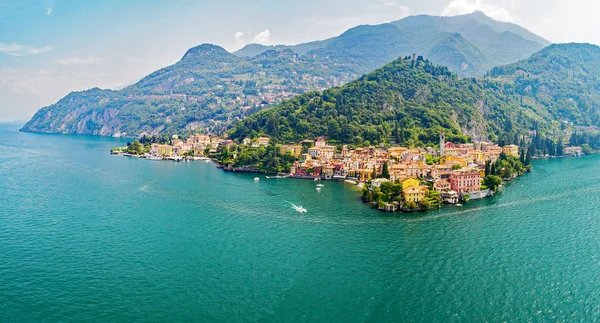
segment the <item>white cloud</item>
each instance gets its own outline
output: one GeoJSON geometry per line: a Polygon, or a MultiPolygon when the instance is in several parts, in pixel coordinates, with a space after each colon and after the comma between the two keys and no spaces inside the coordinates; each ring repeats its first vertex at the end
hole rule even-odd
{"type": "MultiPolygon", "coordinates": [[[[441,14],[443,16],[450,16],[468,14],[478,10],[483,12],[490,17],[496,20],[508,22],[514,22],[514,15],[507,9],[505,7],[495,4],[485,3],[481,0],[453,0],[444,8],[441,14]]],[[[515,5],[515,1],[510,1],[509,6],[514,9],[515,5]]]]}
{"type": "Polygon", "coordinates": [[[52,8],[47,8],[46,15],[48,15],[52,14],[52,8]]]}
{"type": "Polygon", "coordinates": [[[53,50],[53,48],[49,46],[40,47],[36,47],[24,45],[19,45],[15,43],[10,44],[4,43],[0,43],[0,53],[3,53],[7,55],[16,56],[34,55],[46,52],[53,50]]]}
{"type": "Polygon", "coordinates": [[[56,64],[63,65],[85,65],[97,63],[104,61],[100,58],[90,56],[82,58],[78,57],[70,57],[58,60],[55,61],[56,64]]]}
{"type": "Polygon", "coordinates": [[[271,35],[272,35],[269,29],[265,29],[267,30],[262,31],[256,35],[253,39],[253,43],[256,43],[265,45],[269,44],[271,35]]]}
{"type": "Polygon", "coordinates": [[[244,33],[242,32],[236,32],[234,35],[235,38],[237,43],[241,42],[243,37],[244,37],[244,33]]]}

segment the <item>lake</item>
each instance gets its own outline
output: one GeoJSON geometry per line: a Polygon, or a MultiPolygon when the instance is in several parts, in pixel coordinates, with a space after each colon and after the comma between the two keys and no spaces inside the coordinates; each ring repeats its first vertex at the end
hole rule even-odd
{"type": "Polygon", "coordinates": [[[369,322],[578,321],[600,321],[600,156],[534,161],[534,171],[506,185],[502,192],[493,198],[419,215],[390,215],[373,210],[359,201],[360,191],[349,184],[329,182],[317,193],[314,181],[262,178],[254,183],[255,175],[224,173],[212,163],[199,162],[181,163],[143,160],[110,155],[108,150],[125,142],[114,138],[20,133],[18,124],[0,124],[0,322],[54,322],[58,321],[117,322],[155,322],[178,321],[219,322],[369,322]],[[305,206],[307,214],[294,211],[293,204],[305,206]]]}

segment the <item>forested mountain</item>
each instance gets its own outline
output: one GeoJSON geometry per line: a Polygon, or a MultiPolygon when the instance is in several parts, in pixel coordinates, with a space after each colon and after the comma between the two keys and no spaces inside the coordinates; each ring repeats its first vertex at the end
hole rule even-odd
{"type": "Polygon", "coordinates": [[[417,53],[461,76],[482,75],[492,67],[527,57],[545,45],[546,41],[518,26],[495,21],[480,12],[468,15],[452,17],[414,16],[391,23],[374,26],[360,26],[349,30],[338,37],[292,46],[272,46],[250,45],[233,55],[219,46],[203,45],[190,49],[177,64],[156,71],[133,85],[118,91],[95,89],[71,93],[55,104],[42,109],[24,126],[23,131],[135,136],[144,134],[177,133],[188,131],[222,133],[235,121],[252,113],[272,106],[298,94],[344,84],[401,56],[417,53]]]}
{"type": "Polygon", "coordinates": [[[600,47],[595,45],[570,43],[572,44],[558,44],[552,45],[535,54],[529,58],[519,62],[505,66],[492,69],[488,74],[488,78],[497,80],[505,93],[520,97],[523,105],[540,115],[545,115],[557,120],[570,122],[582,126],[600,126],[600,47]]]}
{"type": "Polygon", "coordinates": [[[304,92],[340,85],[355,78],[357,76],[338,71],[317,58],[295,54],[290,50],[277,51],[269,50],[251,58],[240,58],[217,46],[211,45],[202,45],[189,50],[178,63],[154,72],[133,85],[118,91],[95,89],[71,93],[55,104],[42,109],[23,127],[23,131],[70,133],[101,135],[134,135],[168,133],[179,133],[200,128],[205,132],[221,132],[227,129],[232,121],[304,92]]]}
{"type": "Polygon", "coordinates": [[[228,134],[235,139],[267,135],[280,142],[291,142],[323,135],[334,141],[359,144],[396,141],[403,144],[418,145],[435,143],[442,128],[446,129],[449,139],[460,142],[466,140],[466,136],[476,140],[489,139],[503,143],[518,143],[534,129],[537,133],[536,138],[541,142],[540,135],[556,139],[572,136],[573,130],[597,132],[600,119],[600,81],[595,74],[600,72],[600,47],[586,44],[552,45],[527,59],[507,66],[494,68],[486,77],[461,79],[444,67],[438,66],[420,57],[415,60],[410,57],[397,60],[344,86],[302,95],[269,110],[256,113],[237,124],[228,134]]]}
{"type": "Polygon", "coordinates": [[[369,144],[394,141],[398,143],[413,145],[436,142],[442,128],[446,129],[448,140],[464,142],[470,137],[474,139],[496,139],[500,136],[509,136],[513,138],[529,129],[536,123],[547,121],[521,107],[517,97],[506,95],[499,91],[487,90],[482,79],[460,79],[445,67],[435,65],[420,57],[415,60],[409,57],[395,61],[344,86],[319,92],[308,93],[290,100],[272,109],[259,112],[241,121],[229,133],[231,138],[238,139],[267,135],[280,142],[296,142],[303,139],[324,135],[330,140],[344,143],[369,144]]]}

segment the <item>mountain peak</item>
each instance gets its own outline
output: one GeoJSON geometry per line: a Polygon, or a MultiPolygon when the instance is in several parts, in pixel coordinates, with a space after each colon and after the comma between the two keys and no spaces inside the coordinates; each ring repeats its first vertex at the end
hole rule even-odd
{"type": "Polygon", "coordinates": [[[479,10],[477,10],[469,14],[466,15],[468,16],[481,17],[490,18],[490,17],[486,15],[483,11],[479,10]]]}
{"type": "Polygon", "coordinates": [[[234,56],[223,48],[219,46],[211,44],[204,44],[191,48],[186,52],[182,59],[183,60],[194,58],[198,58],[208,56],[234,56]]]}

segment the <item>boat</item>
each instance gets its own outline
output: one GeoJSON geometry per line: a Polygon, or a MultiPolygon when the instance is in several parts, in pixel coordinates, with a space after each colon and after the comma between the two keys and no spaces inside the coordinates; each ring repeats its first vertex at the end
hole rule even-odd
{"type": "Polygon", "coordinates": [[[460,204],[455,204],[456,207],[461,207],[464,205],[460,204]]]}
{"type": "Polygon", "coordinates": [[[257,177],[255,177],[254,180],[254,182],[258,182],[260,179],[257,177]]]}
{"type": "Polygon", "coordinates": [[[294,209],[298,212],[302,213],[306,213],[307,211],[306,209],[301,206],[292,205],[294,209]]]}
{"type": "Polygon", "coordinates": [[[324,187],[324,184],[317,184],[317,187],[324,187]]]}
{"type": "Polygon", "coordinates": [[[206,163],[210,163],[211,161],[211,160],[207,158],[208,159],[204,159],[204,160],[206,163]]]}
{"type": "Polygon", "coordinates": [[[317,191],[321,191],[321,187],[317,187],[316,190],[317,191]]]}
{"type": "Polygon", "coordinates": [[[146,159],[153,160],[163,160],[163,158],[158,156],[150,156],[145,158],[148,158],[146,159]]]}
{"type": "Polygon", "coordinates": [[[314,178],[314,181],[319,181],[319,178],[314,178]]]}

